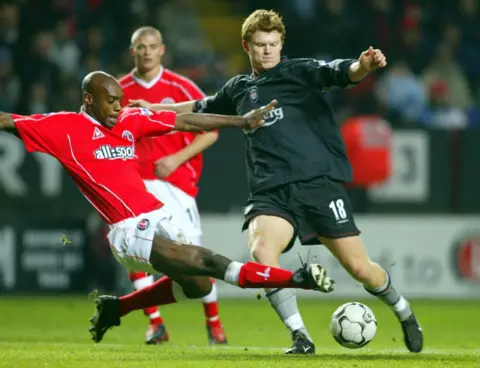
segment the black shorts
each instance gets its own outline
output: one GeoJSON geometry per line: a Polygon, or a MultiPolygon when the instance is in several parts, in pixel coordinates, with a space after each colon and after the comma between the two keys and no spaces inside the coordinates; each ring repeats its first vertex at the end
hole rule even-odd
{"type": "Polygon", "coordinates": [[[265,192],[252,195],[245,206],[245,221],[243,225],[243,230],[247,229],[250,221],[258,215],[267,215],[280,217],[290,222],[296,231],[285,252],[292,248],[297,235],[303,245],[321,244],[317,237],[319,236],[336,239],[359,235],[360,233],[355,223],[351,204],[343,184],[323,178],[315,178],[309,181],[291,183],[277,187],[265,192]]]}

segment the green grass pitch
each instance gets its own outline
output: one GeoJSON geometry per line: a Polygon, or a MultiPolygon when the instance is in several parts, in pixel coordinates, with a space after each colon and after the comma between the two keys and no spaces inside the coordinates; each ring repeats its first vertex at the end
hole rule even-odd
{"type": "Polygon", "coordinates": [[[161,308],[171,339],[169,343],[161,346],[145,346],[143,342],[147,321],[141,312],[133,313],[124,319],[121,326],[110,330],[100,344],[94,344],[90,339],[88,331],[88,320],[93,313],[93,302],[86,297],[67,297],[45,298],[34,297],[10,298],[3,297],[0,301],[0,367],[24,368],[43,367],[93,368],[112,367],[116,368],[125,367],[276,367],[388,367],[480,367],[480,301],[412,301],[413,306],[425,332],[425,351],[420,354],[408,353],[403,344],[400,327],[393,315],[388,309],[373,299],[360,300],[372,308],[378,320],[377,336],[371,344],[360,350],[348,350],[339,346],[329,334],[328,326],[331,314],[345,300],[305,299],[299,302],[304,319],[317,345],[317,356],[284,356],[282,349],[288,346],[290,342],[288,334],[265,299],[259,300],[224,300],[219,304],[230,346],[208,348],[201,303],[197,302],[187,302],[161,308]]]}

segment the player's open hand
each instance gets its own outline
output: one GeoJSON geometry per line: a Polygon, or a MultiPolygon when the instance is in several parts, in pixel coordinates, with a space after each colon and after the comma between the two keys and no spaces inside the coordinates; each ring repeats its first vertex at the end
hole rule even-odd
{"type": "Polygon", "coordinates": [[[385,56],[380,49],[374,49],[371,45],[368,50],[364,51],[360,56],[358,60],[361,66],[365,71],[369,72],[373,71],[377,69],[386,67],[387,63],[385,56]]]}
{"type": "Polygon", "coordinates": [[[140,107],[150,109],[152,108],[152,104],[142,99],[140,99],[134,100],[130,99],[128,104],[127,107],[140,107]]]}
{"type": "Polygon", "coordinates": [[[274,109],[277,104],[277,100],[272,100],[268,105],[260,107],[260,108],[252,110],[243,116],[246,125],[245,128],[249,130],[252,130],[257,128],[264,124],[264,119],[265,115],[274,109]]]}
{"type": "Polygon", "coordinates": [[[169,176],[170,175],[182,164],[176,155],[170,155],[163,157],[155,162],[155,174],[158,178],[163,179],[169,176]]]}

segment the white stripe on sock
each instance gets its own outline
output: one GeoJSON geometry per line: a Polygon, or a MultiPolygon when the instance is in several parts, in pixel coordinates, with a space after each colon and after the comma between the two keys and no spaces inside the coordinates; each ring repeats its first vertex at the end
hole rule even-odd
{"type": "Polygon", "coordinates": [[[305,328],[304,323],[300,314],[298,313],[292,315],[283,321],[286,327],[292,332],[296,330],[298,330],[302,328],[305,328]]]}
{"type": "Polygon", "coordinates": [[[213,303],[217,301],[217,293],[216,284],[214,283],[213,282],[211,292],[207,295],[202,298],[202,302],[205,304],[208,304],[213,303]]]}
{"type": "Polygon", "coordinates": [[[395,304],[392,307],[394,311],[398,313],[402,311],[406,308],[408,304],[406,300],[402,297],[400,297],[399,301],[395,304]]]}
{"type": "Polygon", "coordinates": [[[133,287],[137,290],[141,289],[150,285],[153,284],[154,280],[153,275],[150,275],[143,278],[133,281],[133,287]]]}
{"type": "Polygon", "coordinates": [[[149,319],[153,320],[151,319],[159,318],[161,315],[159,311],[156,311],[156,312],[149,314],[148,318],[149,316],[149,319]]]}

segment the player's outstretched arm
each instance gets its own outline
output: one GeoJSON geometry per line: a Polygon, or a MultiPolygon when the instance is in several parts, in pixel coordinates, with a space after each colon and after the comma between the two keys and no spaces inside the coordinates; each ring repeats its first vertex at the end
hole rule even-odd
{"type": "Polygon", "coordinates": [[[185,131],[205,131],[231,127],[235,127],[249,130],[258,128],[260,126],[264,123],[264,115],[274,109],[278,101],[274,100],[266,106],[253,110],[242,116],[232,116],[212,114],[186,113],[177,115],[174,130],[185,131]]]}
{"type": "Polygon", "coordinates": [[[320,88],[325,91],[334,88],[344,88],[353,86],[364,78],[371,72],[379,68],[384,68],[387,64],[386,59],[381,50],[371,47],[363,52],[357,60],[353,59],[338,59],[328,62],[317,60],[310,60],[310,62],[302,65],[307,67],[296,69],[301,71],[301,74],[306,82],[320,88]]]}
{"type": "Polygon", "coordinates": [[[163,104],[159,103],[159,104],[150,103],[141,99],[136,100],[129,100],[127,107],[141,107],[146,108],[150,110],[160,111],[164,110],[169,111],[174,111],[178,114],[189,113],[193,112],[195,101],[188,101],[179,103],[171,104],[163,104]]]}

